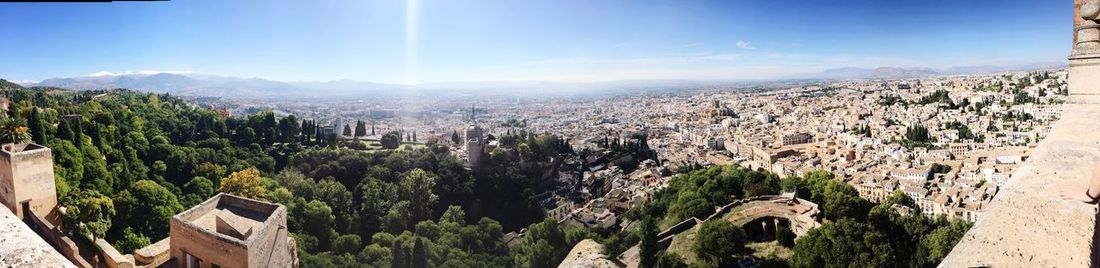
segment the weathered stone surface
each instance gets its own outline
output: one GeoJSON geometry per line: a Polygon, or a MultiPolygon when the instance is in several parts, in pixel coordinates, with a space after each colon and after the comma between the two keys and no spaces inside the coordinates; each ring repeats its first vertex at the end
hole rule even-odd
{"type": "Polygon", "coordinates": [[[565,259],[558,267],[561,268],[585,267],[600,268],[619,268],[621,265],[610,260],[606,256],[602,254],[603,249],[602,245],[590,239],[585,239],[574,246],[572,250],[567,255],[565,259]]]}
{"type": "Polygon", "coordinates": [[[1041,142],[1027,162],[1018,169],[985,210],[972,228],[939,266],[947,267],[1093,267],[1093,252],[1097,207],[1060,197],[1060,190],[1073,183],[1082,184],[1092,176],[1091,172],[1100,157],[1100,104],[1066,104],[1061,120],[1055,125],[1051,135],[1041,142]]]}
{"type": "Polygon", "coordinates": [[[6,207],[0,205],[0,267],[76,267],[48,244],[21,221],[6,207]]]}

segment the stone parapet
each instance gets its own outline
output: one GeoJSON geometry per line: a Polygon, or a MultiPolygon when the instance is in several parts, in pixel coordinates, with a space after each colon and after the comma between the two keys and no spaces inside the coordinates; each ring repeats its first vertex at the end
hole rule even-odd
{"type": "MultiPolygon", "coordinates": [[[[939,266],[944,267],[1089,267],[1096,265],[1094,248],[1097,206],[1060,198],[1060,192],[1066,185],[1081,184],[1092,176],[1091,171],[1100,157],[1100,117],[1100,104],[1066,104],[1064,111],[1064,116],[1055,126],[1052,133],[1039,144],[1028,161],[1017,170],[977,220],[973,226],[939,266]]],[[[1075,88],[1081,84],[1070,84],[1075,88]]]]}

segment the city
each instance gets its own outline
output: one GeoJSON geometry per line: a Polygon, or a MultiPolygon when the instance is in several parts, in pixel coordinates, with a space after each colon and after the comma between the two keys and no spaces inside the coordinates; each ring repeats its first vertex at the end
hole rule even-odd
{"type": "Polygon", "coordinates": [[[0,3],[0,28],[16,38],[0,55],[24,66],[0,66],[0,267],[644,267],[1096,267],[1096,203],[1100,194],[1099,129],[1100,0],[1078,0],[1057,4],[1022,2],[793,4],[765,2],[633,3],[612,2],[446,3],[409,0],[389,2],[264,3],[253,1],[201,4],[180,1],[121,3],[0,3]],[[1010,18],[987,24],[969,14],[984,7],[1004,13],[1031,12],[1035,21],[1010,18]],[[821,16],[821,28],[785,19],[774,10],[821,16]],[[86,47],[74,47],[68,40],[86,40],[86,47]]]}

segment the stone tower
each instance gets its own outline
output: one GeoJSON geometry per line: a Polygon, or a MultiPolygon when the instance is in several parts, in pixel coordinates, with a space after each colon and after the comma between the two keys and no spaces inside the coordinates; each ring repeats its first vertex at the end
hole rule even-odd
{"type": "Polygon", "coordinates": [[[0,150],[0,201],[20,218],[24,217],[28,211],[47,219],[56,219],[57,198],[51,150],[46,147],[35,144],[4,144],[0,150]]]}
{"type": "Polygon", "coordinates": [[[484,147],[485,143],[484,138],[484,131],[480,126],[472,125],[465,130],[466,143],[466,147],[469,163],[472,168],[476,168],[480,166],[482,160],[484,147]]]}

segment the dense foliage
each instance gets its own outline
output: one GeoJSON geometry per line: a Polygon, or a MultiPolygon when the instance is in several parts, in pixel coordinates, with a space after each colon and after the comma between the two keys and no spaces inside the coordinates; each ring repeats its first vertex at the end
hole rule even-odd
{"type": "MultiPolygon", "coordinates": [[[[859,197],[858,192],[850,186],[835,179],[831,173],[820,171],[811,172],[802,177],[779,178],[773,174],[730,166],[713,166],[673,177],[668,188],[657,193],[644,213],[646,217],[664,218],[660,221],[665,228],[690,217],[705,218],[715,211],[715,207],[727,204],[735,198],[744,198],[783,191],[796,191],[797,196],[817,203],[823,211],[824,224],[792,242],[793,234],[790,230],[778,229],[777,239],[780,245],[791,247],[795,255],[789,260],[781,260],[795,267],[932,267],[938,263],[969,228],[970,224],[962,221],[925,217],[913,201],[898,191],[881,204],[873,204],[859,197]],[[893,205],[908,207],[913,215],[902,216],[893,205]]],[[[730,265],[739,256],[746,256],[752,252],[743,247],[744,235],[739,229],[717,226],[730,223],[724,220],[710,220],[704,224],[697,235],[692,251],[708,265],[730,265]],[[714,237],[727,237],[717,241],[714,237]]],[[[657,266],[680,267],[674,254],[659,252],[657,266]]]]}

